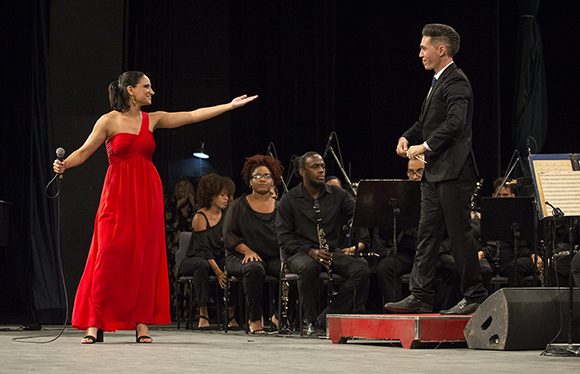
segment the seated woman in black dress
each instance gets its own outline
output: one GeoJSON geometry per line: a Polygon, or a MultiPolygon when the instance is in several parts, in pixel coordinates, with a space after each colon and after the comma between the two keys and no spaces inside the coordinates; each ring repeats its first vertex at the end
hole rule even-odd
{"type": "MultiPolygon", "coordinates": [[[[199,313],[198,328],[209,328],[209,318],[207,305],[209,297],[209,281],[210,269],[215,275],[222,289],[226,287],[226,275],[224,271],[225,257],[225,251],[222,236],[223,211],[227,208],[235,189],[234,182],[229,178],[212,173],[202,177],[198,185],[196,198],[200,208],[194,215],[192,222],[193,236],[186,256],[180,265],[179,275],[193,275],[193,283],[199,307],[199,313]]],[[[230,306],[228,309],[229,327],[238,327],[234,317],[234,307],[230,306]]]]}
{"type": "Polygon", "coordinates": [[[276,207],[277,203],[271,193],[273,187],[281,182],[282,168],[279,161],[270,156],[255,155],[246,159],[241,173],[245,183],[250,186],[251,192],[235,200],[228,209],[224,225],[224,240],[227,251],[226,266],[230,274],[242,276],[249,315],[249,329],[251,333],[264,333],[263,320],[263,290],[265,275],[279,276],[280,266],[280,257],[275,226],[276,207]]]}

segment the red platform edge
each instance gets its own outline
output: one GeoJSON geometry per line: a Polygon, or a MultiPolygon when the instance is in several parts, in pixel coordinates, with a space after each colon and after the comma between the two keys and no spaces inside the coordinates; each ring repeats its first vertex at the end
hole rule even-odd
{"type": "Polygon", "coordinates": [[[363,315],[341,314],[331,314],[327,316],[327,332],[332,343],[345,343],[350,338],[398,340],[405,349],[413,348],[418,346],[422,343],[453,342],[465,342],[464,329],[472,315],[443,315],[431,313],[433,314],[371,314],[363,315]]]}

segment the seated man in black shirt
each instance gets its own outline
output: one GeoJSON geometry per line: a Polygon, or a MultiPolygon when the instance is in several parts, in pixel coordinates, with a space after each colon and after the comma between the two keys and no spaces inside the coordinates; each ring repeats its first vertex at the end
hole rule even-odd
{"type": "MultiPolygon", "coordinates": [[[[362,312],[357,307],[366,303],[370,271],[367,264],[358,258],[343,253],[344,248],[340,248],[340,244],[344,241],[342,228],[352,218],[354,207],[354,200],[348,192],[338,187],[325,185],[325,162],[317,152],[308,152],[298,159],[297,169],[302,179],[302,183],[292,189],[282,197],[278,209],[276,224],[277,233],[283,259],[287,264],[289,271],[299,275],[298,292],[304,308],[304,316],[308,325],[307,335],[319,335],[324,333],[326,313],[345,313],[362,312]],[[329,266],[332,273],[343,277],[344,281],[323,313],[319,317],[317,308],[321,284],[319,273],[327,270],[329,266]],[[323,232],[319,237],[318,226],[323,232]],[[328,246],[328,252],[320,248],[328,246]]],[[[357,244],[359,250],[363,250],[367,245],[369,235],[359,235],[360,240],[357,244]]]]}

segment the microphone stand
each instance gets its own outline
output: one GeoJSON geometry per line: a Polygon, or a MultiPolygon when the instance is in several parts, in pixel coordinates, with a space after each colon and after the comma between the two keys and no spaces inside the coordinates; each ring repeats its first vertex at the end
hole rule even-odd
{"type": "MultiPolygon", "coordinates": [[[[498,187],[496,191],[494,192],[493,197],[497,197],[498,194],[501,189],[505,184],[507,180],[515,168],[518,162],[521,162],[521,158],[518,150],[517,149],[514,153],[515,156],[517,153],[517,157],[513,163],[512,163],[510,159],[510,167],[508,167],[508,170],[500,185],[498,187]]],[[[512,161],[513,159],[513,154],[512,156],[512,161]]]]}
{"type": "Polygon", "coordinates": [[[345,180],[345,181],[349,188],[352,192],[355,197],[357,196],[357,191],[355,187],[348,176],[342,164],[339,160],[332,146],[328,146],[328,150],[332,155],[338,166],[345,180]]]}
{"type": "MultiPolygon", "coordinates": [[[[266,153],[273,158],[279,161],[279,160],[275,146],[273,142],[269,142],[266,153]]],[[[287,193],[288,192],[288,188],[283,175],[281,175],[281,181],[283,188],[283,193],[287,193]]]]}
{"type": "Polygon", "coordinates": [[[390,198],[390,204],[392,208],[393,222],[393,247],[392,245],[393,253],[393,285],[394,283],[393,292],[393,301],[397,301],[397,293],[400,289],[400,277],[398,276],[397,265],[398,240],[397,225],[397,218],[400,214],[400,210],[397,205],[397,198],[390,198]]]}
{"type": "MultiPolygon", "coordinates": [[[[567,342],[564,346],[550,343],[546,346],[546,350],[541,355],[557,356],[580,357],[580,345],[576,344],[573,344],[573,306],[573,281],[572,268],[570,265],[569,276],[569,286],[568,301],[569,305],[568,324],[568,331],[567,342]]],[[[570,258],[570,264],[578,248],[577,244],[570,242],[571,248],[569,251],[565,251],[561,254],[556,254],[552,257],[562,256],[566,256],[570,258]]],[[[554,206],[546,201],[546,204],[550,206],[553,210],[552,214],[555,220],[560,217],[564,217],[563,211],[559,208],[554,206]]],[[[572,239],[572,235],[574,230],[572,220],[573,217],[570,217],[569,228],[569,238],[572,239]]]]}

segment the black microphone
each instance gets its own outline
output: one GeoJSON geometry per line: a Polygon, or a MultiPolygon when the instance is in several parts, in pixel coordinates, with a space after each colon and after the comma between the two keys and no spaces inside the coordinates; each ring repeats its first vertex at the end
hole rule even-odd
{"type": "MultiPolygon", "coordinates": [[[[56,156],[58,160],[62,162],[64,159],[65,154],[66,154],[65,150],[61,147],[60,147],[56,149],[56,156]]],[[[63,177],[63,173],[59,174],[59,179],[62,179],[63,177]]]]}
{"type": "Polygon", "coordinates": [[[527,150],[528,152],[528,157],[532,152],[531,153],[530,138],[532,137],[528,136],[525,141],[527,150]]]}
{"type": "Polygon", "coordinates": [[[322,158],[326,158],[327,155],[331,145],[331,143],[335,136],[335,132],[333,130],[330,134],[324,150],[322,158]]]}

